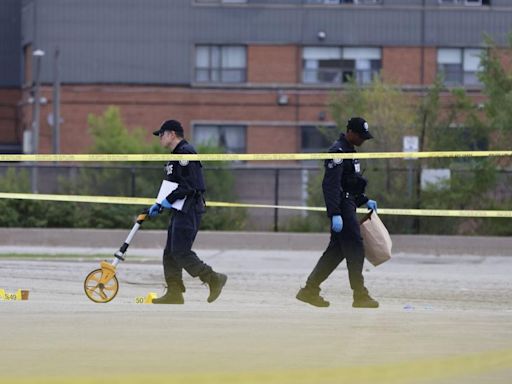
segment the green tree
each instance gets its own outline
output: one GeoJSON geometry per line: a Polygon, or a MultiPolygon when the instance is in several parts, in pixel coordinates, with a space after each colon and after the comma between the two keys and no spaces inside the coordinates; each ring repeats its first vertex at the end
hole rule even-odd
{"type": "MultiPolygon", "coordinates": [[[[234,202],[238,199],[234,192],[235,178],[227,162],[217,162],[212,162],[204,163],[204,175],[207,192],[206,190],[205,198],[207,207],[207,214],[202,217],[201,229],[210,230],[240,230],[245,227],[247,216],[247,210],[243,208],[208,207],[208,201],[217,201],[234,202]]],[[[224,149],[211,144],[199,145],[197,149],[199,153],[224,153],[224,149]]]]}
{"type": "Polygon", "coordinates": [[[495,138],[494,144],[496,148],[500,148],[509,149],[512,136],[512,71],[510,65],[505,67],[504,62],[512,63],[512,31],[508,36],[508,47],[505,49],[498,49],[495,43],[490,37],[486,36],[485,41],[487,48],[481,55],[481,70],[478,74],[479,79],[483,85],[483,92],[487,97],[484,106],[487,124],[493,127],[495,138]]]}
{"type": "MultiPolygon", "coordinates": [[[[363,151],[401,151],[402,136],[411,134],[419,135],[419,151],[466,150],[478,150],[508,148],[512,134],[512,75],[510,69],[504,66],[502,59],[505,54],[512,60],[512,34],[510,34],[510,48],[505,52],[501,50],[499,56],[493,42],[487,39],[488,49],[482,56],[482,67],[479,76],[483,86],[483,92],[487,97],[483,110],[463,88],[446,89],[442,78],[438,77],[425,93],[413,98],[402,90],[377,78],[372,84],[362,87],[352,81],[342,93],[331,95],[330,110],[339,130],[343,130],[349,117],[357,115],[366,117],[376,139],[364,144],[363,151]]],[[[460,209],[491,209],[496,206],[505,209],[512,207],[510,196],[498,202],[488,198],[496,188],[506,188],[505,181],[496,178],[497,161],[493,159],[466,159],[443,158],[415,160],[415,180],[411,198],[405,193],[408,184],[404,171],[400,174],[396,169],[403,168],[404,160],[374,160],[365,162],[374,166],[366,169],[365,176],[369,178],[368,194],[378,200],[382,207],[460,209]],[[450,181],[421,190],[421,171],[426,168],[448,168],[452,172],[450,181]]],[[[391,232],[460,233],[511,234],[512,229],[507,229],[503,219],[484,219],[476,220],[444,218],[425,218],[383,217],[391,232]]],[[[323,206],[321,195],[321,176],[310,180],[310,204],[323,206]]],[[[290,226],[299,230],[321,229],[311,212],[305,220],[300,218],[291,221],[290,226]]],[[[338,133],[318,127],[319,132],[333,141],[338,133]]],[[[510,165],[510,159],[500,159],[501,167],[510,165]]]]}
{"type": "MultiPolygon", "coordinates": [[[[483,53],[481,57],[482,66],[479,76],[483,86],[483,93],[487,95],[483,113],[472,97],[462,88],[452,90],[448,93],[449,105],[441,103],[441,95],[446,92],[440,77],[421,100],[418,111],[421,150],[441,151],[446,150],[485,150],[491,147],[498,149],[510,134],[512,119],[510,97],[512,88],[509,73],[503,66],[492,43],[487,39],[490,49],[483,53]]],[[[418,208],[469,209],[492,209],[493,201],[486,198],[497,186],[497,162],[493,159],[461,159],[448,158],[440,159],[419,160],[417,178],[418,208]],[[451,170],[450,182],[436,186],[431,186],[423,192],[420,187],[421,170],[426,165],[431,168],[447,168],[451,170]]],[[[490,233],[495,225],[497,233],[503,233],[502,219],[481,219],[423,218],[416,220],[417,230],[426,233],[479,233],[483,231],[490,233]]],[[[503,206],[511,206],[510,199],[503,206]]]]}
{"type": "MultiPolygon", "coordinates": [[[[88,166],[80,168],[78,174],[74,180],[60,179],[63,188],[69,193],[88,195],[101,195],[124,196],[133,194],[133,188],[137,196],[156,196],[162,176],[162,170],[145,162],[124,164],[104,162],[99,166],[88,166]],[[132,185],[132,176],[135,181],[135,186],[132,185]]],[[[130,130],[124,125],[119,108],[114,106],[109,106],[102,115],[89,114],[88,119],[89,132],[92,142],[89,152],[96,154],[115,154],[164,153],[165,149],[161,148],[157,140],[147,141],[147,130],[140,127],[136,127],[130,130]]],[[[143,208],[124,205],[112,204],[81,204],[76,206],[79,212],[76,216],[75,226],[80,227],[110,228],[127,228],[131,226],[136,215],[143,208]]],[[[165,214],[144,224],[145,228],[162,227],[167,219],[165,214]]]]}
{"type": "MultiPolygon", "coordinates": [[[[143,128],[135,128],[129,131],[122,121],[119,109],[115,107],[109,107],[102,116],[90,115],[88,119],[93,144],[91,149],[91,153],[167,153],[168,149],[162,148],[156,139],[148,143],[145,138],[147,134],[143,128]]],[[[82,170],[83,183],[89,186],[92,193],[102,190],[112,195],[127,195],[126,191],[130,189],[129,169],[107,169],[82,170]]],[[[116,206],[95,205],[91,208],[85,217],[89,225],[96,227],[124,227],[132,224],[134,215],[138,212],[132,207],[122,205],[116,206]]],[[[237,208],[208,208],[208,214],[204,216],[201,228],[215,230],[238,229],[242,228],[245,222],[245,210],[237,208]]],[[[208,167],[216,166],[215,175],[205,172],[207,191],[206,198],[211,200],[221,198],[232,201],[234,180],[232,173],[224,163],[213,164],[209,163],[208,167]]],[[[136,175],[136,190],[138,196],[156,196],[163,176],[163,171],[161,167],[150,167],[145,163],[134,163],[145,169],[136,175]]],[[[145,228],[163,228],[169,219],[168,214],[164,214],[143,224],[145,228]]],[[[199,153],[220,153],[222,149],[212,146],[199,146],[199,153]]]]}

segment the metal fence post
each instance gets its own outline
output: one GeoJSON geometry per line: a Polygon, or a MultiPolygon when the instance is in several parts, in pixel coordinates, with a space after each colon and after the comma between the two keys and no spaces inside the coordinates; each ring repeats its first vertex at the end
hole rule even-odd
{"type": "MultiPolygon", "coordinates": [[[[279,181],[280,171],[277,167],[277,169],[275,169],[275,173],[274,198],[274,205],[277,206],[279,205],[279,181]]],[[[278,226],[279,218],[278,213],[279,209],[278,208],[274,208],[274,232],[278,232],[279,230],[279,224],[278,226]]]]}
{"type": "Polygon", "coordinates": [[[135,197],[136,189],[136,177],[135,168],[133,167],[132,166],[130,171],[131,173],[131,196],[134,197],[135,197]]]}

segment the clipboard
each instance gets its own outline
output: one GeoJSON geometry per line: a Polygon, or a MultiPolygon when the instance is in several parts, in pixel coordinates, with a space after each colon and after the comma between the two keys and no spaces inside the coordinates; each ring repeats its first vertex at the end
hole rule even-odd
{"type": "MultiPolygon", "coordinates": [[[[156,203],[161,204],[164,199],[172,192],[178,187],[178,184],[167,180],[163,180],[159,191],[156,199],[156,203]]],[[[176,201],[172,203],[172,208],[181,211],[186,200],[186,196],[185,198],[177,200],[176,201]]]]}

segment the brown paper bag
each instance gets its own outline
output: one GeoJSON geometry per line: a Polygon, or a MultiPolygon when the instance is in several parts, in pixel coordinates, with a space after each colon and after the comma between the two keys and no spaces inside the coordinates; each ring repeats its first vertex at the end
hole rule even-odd
{"type": "Polygon", "coordinates": [[[386,228],[378,216],[374,211],[370,211],[360,222],[361,235],[363,239],[364,248],[366,257],[374,266],[378,266],[391,258],[392,241],[386,228]]]}

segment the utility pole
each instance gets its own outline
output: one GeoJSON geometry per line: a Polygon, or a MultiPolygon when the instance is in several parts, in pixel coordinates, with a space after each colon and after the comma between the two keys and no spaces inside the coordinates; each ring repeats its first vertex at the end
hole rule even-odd
{"type": "MultiPolygon", "coordinates": [[[[41,72],[42,58],[45,54],[43,50],[38,49],[32,53],[35,58],[36,64],[35,82],[34,97],[33,114],[32,127],[32,154],[38,154],[39,138],[40,110],[41,97],[40,94],[40,76],[41,72]]],[[[36,162],[33,162],[32,167],[32,176],[31,180],[32,188],[32,193],[38,193],[37,181],[38,179],[36,162]]]]}
{"type": "Polygon", "coordinates": [[[54,73],[53,96],[53,122],[52,127],[53,149],[53,153],[57,154],[60,153],[60,92],[59,53],[59,49],[60,48],[56,47],[54,55],[54,73]]]}

